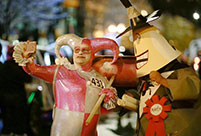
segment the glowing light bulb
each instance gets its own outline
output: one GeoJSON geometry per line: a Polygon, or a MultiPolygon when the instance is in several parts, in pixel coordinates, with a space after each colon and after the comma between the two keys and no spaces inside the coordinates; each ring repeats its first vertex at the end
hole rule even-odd
{"type": "Polygon", "coordinates": [[[93,35],[95,36],[93,37],[103,37],[104,36],[104,32],[101,30],[96,30],[98,31],[94,31],[93,35]]]}
{"type": "Polygon", "coordinates": [[[200,15],[196,12],[193,13],[193,17],[196,21],[197,20],[200,18],[200,15]]]}
{"type": "Polygon", "coordinates": [[[141,10],[141,15],[143,16],[147,16],[148,14],[149,13],[145,10],[141,10]]]}
{"type": "Polygon", "coordinates": [[[119,49],[120,52],[125,52],[125,50],[126,50],[124,46],[120,46],[119,49]]]}
{"type": "Polygon", "coordinates": [[[43,90],[43,87],[39,85],[37,88],[40,92],[41,91],[43,90]]]}
{"type": "Polygon", "coordinates": [[[117,31],[117,27],[113,24],[109,25],[108,28],[109,32],[113,32],[113,33],[117,31]]]}
{"type": "Polygon", "coordinates": [[[198,71],[199,67],[199,65],[198,64],[194,64],[193,67],[195,71],[198,71]]]}
{"type": "Polygon", "coordinates": [[[200,58],[199,57],[195,57],[194,59],[194,63],[197,64],[201,63],[200,62],[200,58]]]}
{"type": "Polygon", "coordinates": [[[126,28],[124,24],[120,23],[119,25],[118,23],[117,29],[118,34],[119,33],[123,32],[126,28]]]}

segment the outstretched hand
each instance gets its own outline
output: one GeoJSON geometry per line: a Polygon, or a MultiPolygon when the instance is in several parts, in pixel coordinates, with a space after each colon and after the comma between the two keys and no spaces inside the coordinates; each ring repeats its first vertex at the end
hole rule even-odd
{"type": "Polygon", "coordinates": [[[15,62],[18,63],[19,66],[25,66],[27,65],[25,64],[32,63],[35,58],[36,48],[36,42],[32,42],[29,41],[25,42],[19,42],[19,43],[15,45],[13,55],[15,62]]]}
{"type": "Polygon", "coordinates": [[[155,71],[151,71],[149,75],[149,76],[151,80],[151,81],[155,81],[155,82],[164,86],[168,88],[168,84],[167,79],[162,76],[159,72],[155,71]]]}
{"type": "Polygon", "coordinates": [[[28,58],[34,54],[36,53],[36,43],[34,40],[33,42],[27,41],[26,44],[23,44],[23,49],[22,54],[23,52],[23,57],[28,58]]]}

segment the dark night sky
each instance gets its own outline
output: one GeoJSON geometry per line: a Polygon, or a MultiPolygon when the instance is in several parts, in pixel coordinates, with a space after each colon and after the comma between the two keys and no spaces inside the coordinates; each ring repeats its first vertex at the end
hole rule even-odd
{"type": "Polygon", "coordinates": [[[201,0],[148,0],[148,1],[152,6],[154,9],[154,10],[158,9],[162,10],[163,13],[169,13],[173,15],[179,15],[186,18],[196,25],[197,27],[201,27],[201,20],[194,20],[193,17],[193,13],[196,12],[200,14],[201,14],[201,0]]]}

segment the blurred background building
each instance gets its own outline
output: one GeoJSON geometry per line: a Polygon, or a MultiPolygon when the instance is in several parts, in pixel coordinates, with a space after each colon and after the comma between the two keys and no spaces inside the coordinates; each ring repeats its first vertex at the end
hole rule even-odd
{"type": "MultiPolygon", "coordinates": [[[[8,46],[12,46],[19,41],[25,41],[29,40],[33,41],[37,41],[38,45],[37,58],[37,63],[41,65],[49,65],[54,64],[55,55],[54,54],[54,43],[56,38],[61,35],[67,33],[74,33],[82,37],[94,38],[95,37],[107,37],[115,40],[120,45],[120,55],[133,55],[132,37],[130,32],[120,38],[116,39],[116,36],[120,33],[124,31],[129,24],[126,10],[119,0],[0,0],[0,42],[2,46],[2,54],[0,59],[2,63],[6,62],[8,46]]],[[[182,53],[181,60],[192,66],[199,74],[201,70],[199,67],[200,65],[201,49],[201,22],[200,18],[201,12],[201,0],[130,0],[132,4],[136,7],[141,14],[145,16],[154,11],[160,9],[162,13],[161,17],[157,20],[151,23],[160,29],[162,33],[169,42],[172,45],[179,49],[182,53]]],[[[27,85],[27,96],[32,118],[30,120],[34,135],[49,135],[49,131],[51,122],[51,113],[53,102],[51,86],[43,81],[33,77],[32,83],[27,85]]],[[[116,114],[110,114],[109,117],[103,117],[100,122],[99,127],[99,135],[122,135],[129,136],[134,134],[135,123],[136,121],[134,113],[131,112],[121,118],[116,114]]],[[[62,48],[62,54],[70,58],[71,60],[73,52],[70,48],[62,48]]],[[[99,54],[110,54],[110,52],[106,50],[99,54]]]]}

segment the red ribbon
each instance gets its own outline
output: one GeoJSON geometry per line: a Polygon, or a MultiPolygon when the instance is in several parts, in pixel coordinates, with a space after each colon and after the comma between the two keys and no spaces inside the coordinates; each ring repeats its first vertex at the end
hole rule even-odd
{"type": "Polygon", "coordinates": [[[145,136],[155,136],[156,133],[156,136],[166,136],[165,130],[164,121],[167,117],[169,115],[165,112],[171,111],[171,105],[163,105],[167,102],[167,98],[166,97],[162,97],[159,101],[159,97],[158,95],[154,95],[152,98],[152,102],[149,98],[145,103],[147,106],[143,108],[143,113],[145,113],[145,116],[149,121],[146,131],[145,136]]]}

